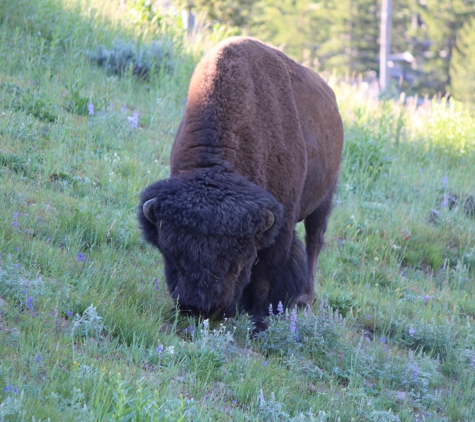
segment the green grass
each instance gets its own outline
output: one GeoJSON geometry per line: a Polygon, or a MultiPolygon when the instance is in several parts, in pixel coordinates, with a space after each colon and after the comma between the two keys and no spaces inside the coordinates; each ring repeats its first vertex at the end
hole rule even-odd
{"type": "MultiPolygon", "coordinates": [[[[304,421],[475,421],[475,335],[475,219],[464,210],[464,200],[475,193],[475,118],[460,104],[435,103],[418,108],[391,101],[369,99],[362,87],[330,80],[338,95],[346,136],[339,190],[320,260],[316,286],[318,300],[311,312],[271,317],[269,330],[252,341],[249,336],[252,328],[247,315],[205,327],[204,322],[175,315],[165,287],[161,256],[141,240],[136,220],[137,195],[148,183],[167,177],[170,148],[180,121],[187,85],[201,46],[187,46],[171,15],[159,29],[150,23],[122,21],[120,11],[106,17],[107,2],[22,1],[0,8],[0,420],[123,421],[127,420],[304,421]],[[135,41],[166,40],[173,47],[174,68],[138,78],[126,72],[120,77],[92,64],[88,57],[102,45],[111,48],[117,40],[135,41]],[[138,112],[138,128],[130,123],[138,112]],[[94,104],[94,115],[89,114],[88,103],[94,104]]],[[[219,27],[208,39],[220,38],[219,27]]]]}

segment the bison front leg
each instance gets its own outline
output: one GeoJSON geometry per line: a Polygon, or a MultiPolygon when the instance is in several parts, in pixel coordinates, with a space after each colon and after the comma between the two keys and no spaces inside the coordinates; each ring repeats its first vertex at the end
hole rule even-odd
{"type": "Polygon", "coordinates": [[[332,207],[332,202],[334,189],[331,189],[318,208],[305,218],[304,223],[306,234],[305,240],[306,244],[308,279],[303,293],[298,300],[298,305],[301,307],[311,306],[315,300],[315,277],[317,264],[319,255],[324,245],[324,235],[327,229],[328,220],[332,207]]]}
{"type": "Polygon", "coordinates": [[[302,295],[307,284],[308,276],[306,259],[304,249],[294,230],[289,234],[281,233],[272,246],[259,252],[257,261],[254,265],[250,284],[246,288],[241,299],[241,307],[252,315],[252,320],[256,326],[255,331],[258,332],[268,328],[265,319],[269,314],[270,304],[275,312],[280,301],[285,308],[293,308],[302,295]]]}

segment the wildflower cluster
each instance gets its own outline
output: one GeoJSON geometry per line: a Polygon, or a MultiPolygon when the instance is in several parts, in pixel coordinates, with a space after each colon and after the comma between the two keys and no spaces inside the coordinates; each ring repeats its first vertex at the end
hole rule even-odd
{"type": "Polygon", "coordinates": [[[333,349],[338,350],[337,344],[344,322],[343,318],[337,312],[333,312],[328,306],[327,301],[322,301],[318,315],[313,314],[310,310],[305,310],[299,314],[296,309],[289,310],[284,308],[280,301],[277,307],[278,314],[274,316],[272,307],[269,307],[269,316],[266,320],[269,326],[268,330],[259,333],[257,337],[257,346],[265,353],[269,353],[287,356],[294,354],[309,354],[313,355],[318,354],[324,354],[333,349]]]}

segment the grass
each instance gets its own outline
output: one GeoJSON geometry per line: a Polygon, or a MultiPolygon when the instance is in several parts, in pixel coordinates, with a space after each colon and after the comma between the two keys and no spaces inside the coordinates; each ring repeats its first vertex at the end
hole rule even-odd
{"type": "MultiPolygon", "coordinates": [[[[464,205],[469,195],[475,195],[474,163],[475,118],[459,103],[433,102],[417,108],[408,101],[376,101],[359,85],[330,80],[338,95],[346,136],[339,191],[327,234],[327,245],[320,258],[316,289],[319,300],[310,312],[295,314],[275,311],[268,330],[252,341],[249,336],[252,327],[246,314],[224,322],[208,323],[175,315],[166,291],[160,255],[141,241],[135,218],[139,192],[150,182],[167,177],[169,153],[181,116],[189,78],[200,48],[188,48],[170,15],[160,28],[148,20],[123,21],[125,14],[105,15],[109,2],[27,1],[0,6],[0,344],[0,420],[43,420],[286,421],[474,421],[475,341],[473,326],[475,314],[475,221],[464,205]],[[112,49],[118,39],[126,46],[138,39],[141,44],[164,39],[171,45],[173,69],[155,70],[145,78],[126,71],[118,76],[91,62],[90,57],[101,47],[112,49]]],[[[221,36],[218,29],[210,38],[221,36]]]]}

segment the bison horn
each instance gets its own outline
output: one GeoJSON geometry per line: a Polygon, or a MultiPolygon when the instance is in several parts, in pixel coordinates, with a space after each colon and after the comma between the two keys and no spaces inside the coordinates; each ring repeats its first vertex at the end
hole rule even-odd
{"type": "Polygon", "coordinates": [[[143,213],[146,218],[153,224],[156,224],[156,221],[155,216],[152,209],[153,204],[156,200],[155,198],[147,201],[143,204],[143,213]]]}
{"type": "Polygon", "coordinates": [[[267,210],[266,217],[264,232],[271,228],[274,223],[275,217],[273,212],[269,210],[267,210]]]}

